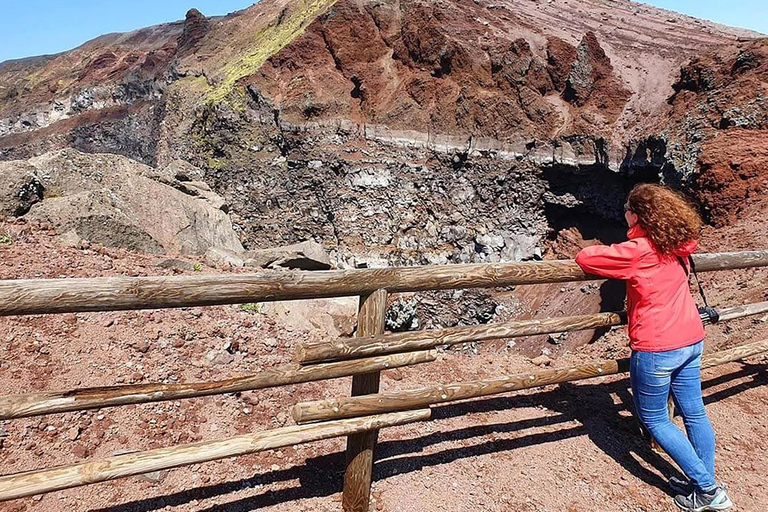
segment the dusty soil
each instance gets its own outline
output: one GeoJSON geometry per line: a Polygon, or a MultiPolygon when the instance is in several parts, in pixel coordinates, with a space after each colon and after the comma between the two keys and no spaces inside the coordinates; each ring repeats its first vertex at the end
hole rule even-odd
{"type": "MultiPolygon", "coordinates": [[[[674,510],[662,480],[676,471],[668,460],[653,453],[639,436],[630,413],[626,378],[611,377],[433,408],[434,421],[381,431],[373,494],[376,510],[399,511],[663,511],[674,510]]],[[[311,323],[323,306],[298,308],[309,324],[285,320],[298,315],[277,315],[278,308],[205,307],[174,310],[0,318],[0,388],[9,393],[137,382],[211,380],[253,372],[289,361],[296,342],[350,330],[341,322],[318,329],[311,323]]],[[[225,437],[290,424],[289,408],[298,401],[348,394],[349,378],[338,380],[231,395],[55,415],[0,423],[0,459],[4,474],[108,456],[115,453],[225,437]]],[[[339,439],[124,479],[0,504],[0,512],[33,510],[56,511],[123,512],[162,510],[197,511],[324,511],[339,510],[344,443],[339,439]]],[[[706,402],[719,439],[718,470],[741,510],[758,512],[768,507],[765,496],[768,389],[767,357],[759,357],[704,372],[706,402]]],[[[0,226],[13,243],[0,246],[0,275],[3,279],[122,275],[151,275],[193,271],[156,267],[159,257],[97,247],[65,248],[56,245],[52,229],[11,219],[0,226]]],[[[383,372],[383,390],[406,389],[427,383],[469,380],[527,371],[537,367],[517,350],[527,342],[522,339],[512,351],[497,344],[480,345],[478,352],[448,352],[429,365],[383,372]]],[[[767,269],[713,273],[703,278],[714,302],[725,306],[766,300],[767,269]]],[[[707,251],[765,248],[767,242],[759,204],[731,227],[707,232],[702,244],[707,251]]],[[[560,354],[552,364],[557,367],[627,354],[624,329],[616,329],[591,344],[560,354]]],[[[765,317],[710,327],[707,351],[734,346],[761,338],[765,317]]],[[[559,293],[578,296],[581,283],[572,283],[559,293]]]]}
{"type": "MultiPolygon", "coordinates": [[[[423,240],[442,245],[441,228],[492,217],[531,220],[517,234],[542,235],[541,182],[517,171],[506,181],[510,163],[467,167],[459,154],[444,157],[376,145],[378,141],[445,147],[445,151],[500,153],[594,171],[612,166],[658,175],[704,171],[693,189],[717,226],[705,234],[703,250],[765,249],[768,239],[764,231],[765,91],[768,44],[746,33],[631,2],[602,0],[398,2],[266,0],[247,10],[213,21],[191,11],[186,21],[103,37],[64,54],[0,65],[0,158],[23,158],[60,146],[123,154],[154,166],[182,156],[202,165],[239,214],[275,237],[320,236],[336,245],[394,247],[424,255],[423,240]],[[390,179],[405,182],[402,200],[374,201],[372,189],[391,190],[390,179]],[[466,202],[475,194],[463,174],[476,181],[505,178],[478,188],[481,202],[466,202]],[[348,202],[350,233],[342,224],[348,202]]],[[[381,431],[375,474],[374,507],[387,511],[673,511],[663,480],[675,472],[667,460],[652,453],[636,432],[625,378],[614,377],[434,408],[434,421],[381,431]]],[[[252,373],[290,361],[295,343],[351,332],[354,303],[331,301],[298,304],[0,318],[0,390],[11,393],[140,382],[201,381],[252,373]]],[[[104,457],[122,452],[225,437],[290,424],[288,409],[298,401],[348,394],[350,378],[256,392],[0,422],[0,471],[4,474],[104,457]]],[[[345,445],[338,439],[106,483],[0,504],[0,512],[45,511],[142,512],[157,510],[202,511],[338,511],[345,445]]],[[[705,394],[720,443],[718,467],[741,511],[766,511],[766,357],[706,371],[705,394]]],[[[0,224],[0,279],[193,273],[194,259],[157,266],[165,258],[94,246],[60,247],[51,228],[11,219],[0,224]]],[[[524,372],[536,368],[529,358],[549,349],[555,367],[628,354],[623,328],[583,346],[579,335],[556,347],[539,338],[446,352],[436,363],[383,373],[383,390],[524,372]]],[[[502,291],[506,300],[518,300],[525,317],[585,313],[607,304],[608,288],[573,284],[502,291]]],[[[768,270],[743,270],[703,278],[716,305],[765,301],[768,270]]],[[[759,338],[767,316],[709,328],[708,350],[731,347],[759,338]]],[[[548,254],[566,257],[586,241],[572,228],[558,233],[548,254]]],[[[591,173],[576,178],[598,184],[606,175],[591,173]]],[[[610,202],[596,184],[586,194],[610,202]]],[[[469,238],[486,231],[470,225],[469,238]]],[[[202,265],[201,272],[222,272],[202,265]]]]}

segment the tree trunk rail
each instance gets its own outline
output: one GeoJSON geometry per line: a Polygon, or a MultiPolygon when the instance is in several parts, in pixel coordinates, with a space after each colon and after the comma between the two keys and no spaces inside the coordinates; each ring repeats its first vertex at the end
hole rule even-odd
{"type": "Polygon", "coordinates": [[[257,374],[218,381],[207,382],[163,384],[157,383],[102,387],[0,396],[0,420],[19,418],[132,404],[172,400],[246,391],[370,373],[388,369],[434,361],[437,356],[436,351],[431,350],[372,357],[358,360],[325,363],[309,366],[303,366],[291,364],[265,370],[257,374]]]}
{"type": "MultiPolygon", "coordinates": [[[[0,396],[0,420],[6,420],[50,414],[96,409],[124,405],[183,399],[254,390],[371,373],[387,369],[409,366],[434,361],[438,357],[434,347],[451,345],[466,342],[560,332],[625,324],[625,312],[614,312],[539,320],[526,320],[488,326],[467,326],[436,331],[423,331],[359,338],[342,338],[334,342],[313,344],[305,347],[333,348],[327,354],[326,362],[302,365],[290,364],[266,370],[254,375],[237,377],[219,381],[165,384],[157,383],[99,387],[0,396]]],[[[768,312],[768,302],[720,309],[720,322],[768,312]]],[[[296,349],[301,353],[316,354],[310,351],[303,352],[300,345],[296,349]]]]}
{"type": "MultiPolygon", "coordinates": [[[[370,494],[372,482],[374,453],[378,434],[377,429],[363,432],[348,436],[346,452],[346,465],[344,477],[342,501],[342,509],[346,512],[367,512],[370,504],[370,494]]],[[[385,326],[387,303],[387,291],[380,289],[367,296],[360,296],[357,335],[362,337],[384,333],[385,326]]],[[[351,396],[358,396],[378,393],[380,386],[380,372],[376,371],[352,377],[351,396]]]]}
{"type": "MultiPolygon", "coordinates": [[[[376,432],[381,428],[428,420],[430,405],[626,372],[629,361],[625,359],[476,381],[433,386],[393,393],[378,393],[379,371],[436,360],[436,347],[465,342],[614,326],[627,322],[624,311],[412,333],[382,335],[387,293],[474,288],[487,288],[603,279],[583,272],[573,260],[521,263],[457,265],[305,272],[264,272],[248,274],[24,280],[0,280],[0,316],[190,307],[284,300],[361,296],[361,308],[358,320],[359,338],[297,346],[297,364],[288,364],[253,375],[211,382],[129,385],[0,396],[0,420],[56,413],[237,392],[349,376],[353,377],[352,397],[297,404],[292,411],[297,423],[313,422],[243,436],[115,456],[103,460],[9,475],[0,477],[0,501],[297,444],[342,436],[348,437],[348,459],[342,505],[346,512],[364,512],[368,510],[376,432]]],[[[768,251],[695,254],[696,269],[703,272],[768,266],[768,251]]],[[[705,356],[704,368],[768,352],[767,340],[705,356]]],[[[768,302],[720,310],[721,320],[731,320],[768,311],[768,302]]]]}
{"type": "MultiPolygon", "coordinates": [[[[463,326],[430,331],[417,331],[356,338],[341,338],[331,341],[298,344],[295,348],[296,360],[302,364],[351,359],[380,355],[431,349],[440,346],[450,346],[467,342],[475,342],[506,338],[577,331],[612,326],[626,325],[627,319],[625,311],[540,319],[522,320],[496,324],[463,326]]],[[[719,309],[720,321],[727,321],[768,312],[768,301],[740,306],[719,309]]]]}
{"type": "MultiPolygon", "coordinates": [[[[620,359],[570,367],[538,371],[484,380],[453,383],[408,390],[355,397],[345,397],[300,403],[293,407],[292,415],[296,423],[301,423],[351,417],[427,407],[432,405],[522,390],[628,372],[629,368],[629,359],[620,359]]],[[[702,363],[702,368],[712,367],[768,352],[768,339],[704,356],[702,363]]]]}
{"type": "MultiPolygon", "coordinates": [[[[300,299],[311,299],[361,295],[366,296],[381,288],[390,293],[469,288],[484,288],[603,279],[597,276],[585,274],[573,260],[519,263],[450,265],[325,271],[267,271],[251,274],[182,276],[124,277],[12,280],[0,281],[0,316],[98,311],[111,311],[203,306],[300,299]]],[[[699,272],[768,266],[768,251],[748,251],[744,252],[700,254],[693,256],[699,272]]]]}
{"type": "Polygon", "coordinates": [[[207,441],[114,456],[100,460],[9,475],[0,477],[0,501],[4,501],[141,474],[285,447],[316,441],[427,420],[430,416],[430,409],[358,418],[301,426],[291,426],[215,441],[207,441]]]}

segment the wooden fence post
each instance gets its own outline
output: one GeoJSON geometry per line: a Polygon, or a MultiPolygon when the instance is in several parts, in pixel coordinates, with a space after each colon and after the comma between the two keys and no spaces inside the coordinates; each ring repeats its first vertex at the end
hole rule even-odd
{"type": "MultiPolygon", "coordinates": [[[[347,437],[347,463],[345,472],[342,504],[344,512],[367,512],[369,508],[372,476],[374,450],[378,434],[377,429],[366,432],[352,435],[347,437]]],[[[367,296],[361,296],[358,318],[357,337],[363,337],[384,333],[387,296],[386,290],[380,289],[367,296]]],[[[351,395],[355,396],[378,393],[380,380],[380,371],[353,376],[351,395]]]]}

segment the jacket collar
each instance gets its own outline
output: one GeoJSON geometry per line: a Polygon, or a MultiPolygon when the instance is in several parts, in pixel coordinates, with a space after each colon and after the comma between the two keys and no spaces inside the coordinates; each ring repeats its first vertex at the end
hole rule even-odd
{"type": "Polygon", "coordinates": [[[627,235],[629,239],[634,239],[648,236],[647,235],[647,231],[643,228],[638,223],[627,231],[627,235]]]}

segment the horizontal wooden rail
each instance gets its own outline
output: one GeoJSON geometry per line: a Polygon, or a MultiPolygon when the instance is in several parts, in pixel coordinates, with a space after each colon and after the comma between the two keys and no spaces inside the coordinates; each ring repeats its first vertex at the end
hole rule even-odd
{"type": "MultiPolygon", "coordinates": [[[[421,331],[387,334],[362,338],[341,338],[328,342],[303,343],[296,346],[295,353],[297,361],[303,364],[309,364],[321,361],[343,360],[378,355],[429,349],[441,346],[448,346],[467,342],[584,330],[626,324],[626,312],[621,311],[564,317],[515,321],[505,323],[454,327],[430,331],[421,331]]],[[[725,321],[768,312],[768,301],[743,306],[719,309],[720,320],[725,321]]]]}
{"type": "Polygon", "coordinates": [[[0,396],[0,420],[132,404],[197,397],[259,389],[362,374],[432,361],[437,357],[436,351],[432,350],[373,357],[360,360],[327,363],[309,366],[287,365],[263,371],[255,375],[210,382],[165,384],[146,384],[117,386],[0,396]]]}
{"type": "MultiPolygon", "coordinates": [[[[354,397],[348,397],[301,403],[294,406],[292,413],[294,420],[299,423],[349,417],[425,407],[430,405],[520,390],[620,373],[629,372],[629,359],[620,359],[566,368],[540,371],[485,380],[464,382],[432,386],[416,389],[354,397]]],[[[702,363],[703,368],[710,367],[738,360],[768,351],[768,339],[705,356],[702,363]]]]}
{"type": "MultiPolygon", "coordinates": [[[[283,300],[323,298],[369,294],[379,289],[395,292],[410,292],[439,289],[482,288],[529,284],[576,281],[601,278],[585,274],[572,260],[522,263],[451,265],[327,271],[266,271],[255,274],[197,275],[141,277],[117,277],[77,279],[11,280],[0,281],[0,316],[95,311],[110,311],[200,306],[283,300]]],[[[768,266],[768,251],[702,254],[694,255],[698,271],[708,271],[768,266]]]]}
{"type": "Polygon", "coordinates": [[[724,321],[728,321],[768,312],[768,302],[761,302],[741,306],[718,309],[720,322],[724,321]]]}
{"type": "Polygon", "coordinates": [[[302,364],[311,364],[320,361],[346,360],[376,354],[394,353],[420,350],[424,347],[450,346],[462,343],[540,334],[582,330],[601,327],[622,325],[625,312],[608,312],[595,314],[543,319],[521,320],[503,323],[453,327],[442,329],[386,334],[362,338],[341,338],[328,342],[303,343],[296,346],[295,351],[296,360],[302,364]]]}
{"type": "Polygon", "coordinates": [[[290,426],[254,434],[244,435],[216,441],[208,441],[109,457],[101,460],[4,476],[0,477],[0,501],[8,500],[141,474],[289,446],[426,420],[430,418],[430,410],[426,409],[301,426],[290,426]]]}

